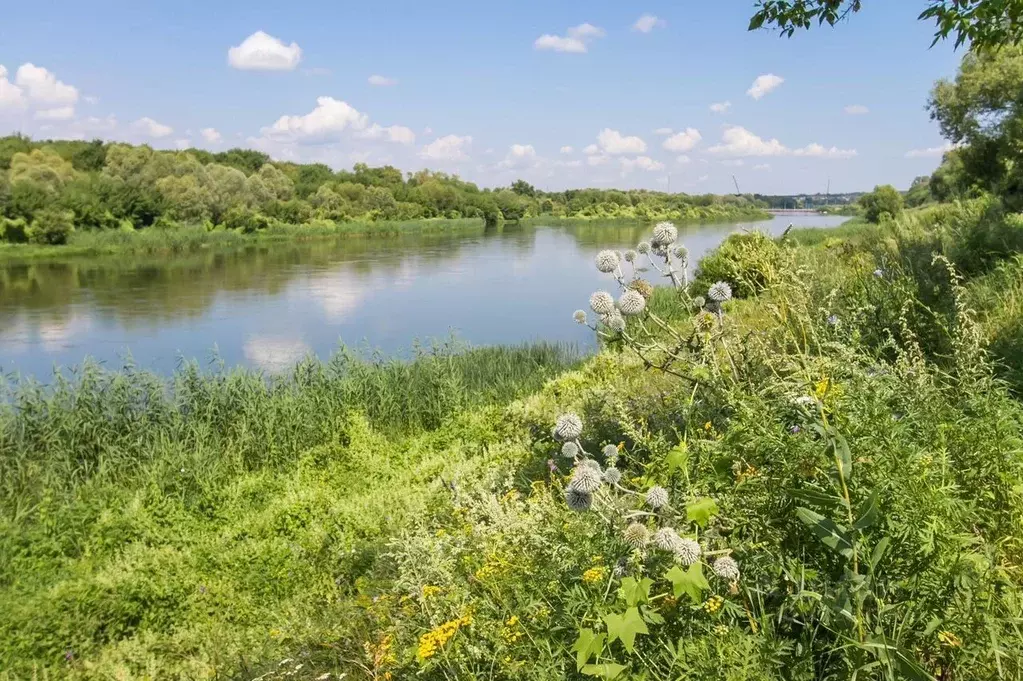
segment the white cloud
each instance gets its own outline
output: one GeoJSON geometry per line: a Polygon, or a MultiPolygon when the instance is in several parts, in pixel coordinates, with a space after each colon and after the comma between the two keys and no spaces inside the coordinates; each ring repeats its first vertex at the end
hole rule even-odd
{"type": "Polygon", "coordinates": [[[662,27],[666,25],[666,22],[662,19],[650,14],[643,14],[632,26],[632,30],[644,33],[650,33],[655,27],[662,27]]]}
{"type": "Polygon", "coordinates": [[[174,144],[177,149],[182,150],[187,149],[191,147],[191,140],[182,138],[184,139],[179,139],[175,140],[174,144]]]}
{"type": "Polygon", "coordinates": [[[941,157],[946,153],[954,149],[955,145],[947,143],[938,147],[914,149],[905,153],[905,158],[914,158],[941,157]]]}
{"type": "Polygon", "coordinates": [[[568,168],[577,168],[582,166],[582,160],[570,160],[572,161],[560,162],[557,164],[568,168]]]}
{"type": "Polygon", "coordinates": [[[204,140],[209,143],[218,143],[222,141],[222,136],[220,132],[213,128],[202,128],[200,133],[204,140]]]}
{"type": "Polygon", "coordinates": [[[594,166],[605,165],[610,161],[610,157],[606,155],[597,153],[587,157],[586,161],[589,166],[594,166]]]}
{"type": "Polygon", "coordinates": [[[22,108],[26,103],[22,89],[8,80],[8,70],[2,65],[0,65],[0,109],[7,108],[22,108]]]}
{"type": "Polygon", "coordinates": [[[385,139],[386,141],[409,145],[415,143],[415,133],[409,128],[404,126],[396,125],[384,127],[374,123],[359,135],[369,139],[385,139]]]}
{"type": "Polygon", "coordinates": [[[672,135],[673,129],[669,127],[663,127],[654,130],[654,134],[659,135],[672,135]]]}
{"type": "Polygon", "coordinates": [[[726,113],[731,107],[731,101],[720,102],[714,103],[709,106],[710,111],[716,113],[726,113]]]}
{"type": "Polygon", "coordinates": [[[171,127],[160,123],[148,117],[144,117],[134,122],[133,127],[141,133],[153,138],[163,138],[168,136],[174,131],[171,127]]]}
{"type": "Polygon", "coordinates": [[[693,128],[688,128],[665,139],[662,146],[669,151],[678,152],[685,152],[690,150],[696,146],[702,138],[702,136],[699,131],[693,128]]]}
{"type": "Polygon", "coordinates": [[[309,345],[300,338],[290,338],[259,336],[250,336],[243,345],[243,354],[250,363],[261,369],[269,371],[283,371],[291,368],[305,357],[313,352],[309,345]]]}
{"type": "Polygon", "coordinates": [[[728,167],[740,167],[744,166],[744,161],[740,159],[734,160],[725,160],[721,162],[722,165],[728,167]]]}
{"type": "Polygon", "coordinates": [[[622,168],[622,173],[629,173],[636,169],[647,171],[654,171],[663,170],[665,167],[663,163],[655,160],[647,156],[639,156],[633,159],[625,158],[620,158],[619,162],[622,168]]]}
{"type": "Polygon", "coordinates": [[[723,133],[721,143],[710,148],[711,153],[737,157],[778,156],[788,156],[830,158],[849,158],[857,155],[856,150],[833,147],[828,148],[816,143],[812,143],[802,148],[790,149],[774,138],[766,140],[740,126],[728,126],[723,133]]]}
{"type": "Polygon", "coordinates": [[[705,182],[710,177],[707,175],[703,175],[698,178],[698,182],[705,182]]]}
{"type": "Polygon", "coordinates": [[[73,119],[75,114],[75,108],[72,106],[67,106],[41,110],[36,112],[34,117],[38,120],[60,121],[73,119]]]}
{"type": "Polygon", "coordinates": [[[771,168],[770,164],[763,163],[765,164],[758,164],[754,165],[752,169],[755,171],[763,171],[770,170],[771,168]]]}
{"type": "Polygon", "coordinates": [[[519,168],[528,167],[536,164],[537,156],[535,149],[532,145],[512,144],[506,158],[497,165],[501,168],[519,168]]]}
{"type": "Polygon", "coordinates": [[[548,50],[567,53],[587,53],[588,45],[593,39],[605,36],[605,30],[588,23],[584,23],[567,29],[566,36],[547,34],[542,35],[534,41],[534,48],[538,50],[548,50]]]}
{"type": "Polygon", "coordinates": [[[680,155],[676,157],[676,163],[682,165],[689,164],[691,161],[690,157],[686,155],[680,155]]]}
{"type": "Polygon", "coordinates": [[[647,145],[641,138],[634,136],[623,136],[619,131],[605,128],[598,135],[598,143],[601,149],[605,152],[612,155],[625,154],[641,154],[647,150],[647,145]]]}
{"type": "Polygon", "coordinates": [[[285,45],[281,40],[260,30],[252,34],[239,45],[230,48],[228,52],[228,63],[236,69],[247,70],[282,71],[295,69],[301,60],[302,51],[298,44],[293,42],[289,45],[285,45]]]}
{"type": "Polygon", "coordinates": [[[447,135],[438,139],[422,148],[418,155],[424,159],[438,161],[456,161],[468,159],[467,148],[472,144],[472,136],[447,135]]]}
{"type": "Polygon", "coordinates": [[[264,136],[278,139],[309,140],[335,137],[347,129],[362,130],[368,126],[369,122],[368,116],[360,112],[345,102],[329,97],[317,97],[317,107],[307,115],[286,115],[279,118],[272,126],[262,129],[264,136]]]}
{"type": "Polygon", "coordinates": [[[92,105],[99,103],[99,97],[95,96],[85,96],[82,98],[85,103],[92,105]]]}
{"type": "Polygon", "coordinates": [[[583,153],[587,155],[594,155],[599,153],[600,149],[596,144],[590,144],[583,149],[583,153]]]}
{"type": "Polygon", "coordinates": [[[746,94],[758,100],[778,87],[784,82],[784,78],[769,73],[757,77],[750,88],[748,89],[746,94]]]}
{"type": "Polygon", "coordinates": [[[41,103],[71,105],[77,102],[79,95],[77,88],[66,84],[58,80],[54,74],[42,67],[38,67],[31,63],[25,63],[19,67],[15,77],[15,82],[31,100],[41,103]]]}
{"type": "Polygon", "coordinates": [[[398,81],[396,79],[380,75],[375,74],[368,77],[368,82],[370,85],[384,87],[397,85],[398,81]]]}
{"type": "Polygon", "coordinates": [[[811,143],[805,147],[796,149],[792,151],[792,155],[806,157],[837,158],[849,158],[857,155],[857,151],[850,149],[840,149],[833,146],[828,148],[816,143],[811,143]]]}
{"type": "Polygon", "coordinates": [[[851,105],[844,107],[844,113],[851,115],[863,115],[869,113],[869,108],[863,105],[851,105]]]}
{"type": "Polygon", "coordinates": [[[573,147],[566,145],[567,146],[562,146],[560,149],[560,153],[565,154],[570,154],[574,152],[573,147]]]}

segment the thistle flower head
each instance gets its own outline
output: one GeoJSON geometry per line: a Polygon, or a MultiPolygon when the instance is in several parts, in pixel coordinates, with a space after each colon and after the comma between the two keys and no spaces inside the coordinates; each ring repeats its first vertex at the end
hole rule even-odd
{"type": "Polygon", "coordinates": [[[604,322],[608,329],[615,333],[620,334],[626,330],[626,323],[624,318],[619,314],[612,314],[605,318],[604,322]]]}
{"type": "Polygon", "coordinates": [[[638,253],[642,254],[646,254],[650,252],[651,248],[651,243],[646,241],[642,241],[638,243],[637,248],[638,253]]]}
{"type": "Polygon", "coordinates": [[[625,261],[631,263],[635,262],[638,256],[637,251],[630,249],[624,252],[623,256],[625,261]]]}
{"type": "Polygon", "coordinates": [[[558,416],[555,424],[554,433],[557,438],[563,441],[575,440],[581,435],[583,427],[582,421],[579,416],[570,412],[558,416]]]}
{"type": "Polygon", "coordinates": [[[574,458],[578,455],[579,451],[579,446],[574,442],[566,442],[562,445],[561,452],[562,456],[566,458],[574,458]]]}
{"type": "Polygon", "coordinates": [[[694,321],[697,328],[702,331],[709,331],[714,327],[715,319],[714,315],[706,311],[701,311],[696,317],[694,321]]]}
{"type": "Polygon", "coordinates": [[[646,545],[649,539],[649,533],[646,527],[639,523],[634,522],[625,529],[623,534],[623,538],[626,543],[635,548],[640,548],[646,545]]]}
{"type": "Polygon", "coordinates": [[[574,311],[573,317],[574,321],[579,324],[587,324],[587,316],[585,311],[581,310],[574,311]]]}
{"type": "Polygon", "coordinates": [[[724,580],[731,582],[737,581],[740,576],[739,565],[735,560],[728,556],[724,556],[716,559],[712,566],[713,572],[719,577],[724,580]]]}
{"type": "Polygon", "coordinates": [[[675,560],[679,563],[688,567],[699,560],[702,550],[698,542],[689,538],[681,538],[674,550],[675,556],[675,560]]]}
{"type": "Polygon", "coordinates": [[[585,458],[579,462],[579,466],[585,466],[594,470],[601,474],[602,472],[599,462],[593,459],[585,458]]]}
{"type": "Polygon", "coordinates": [[[646,299],[650,298],[654,291],[653,286],[648,281],[641,279],[636,279],[629,283],[629,288],[638,292],[646,299]]]}
{"type": "Polygon", "coordinates": [[[673,244],[677,240],[678,234],[677,229],[673,223],[669,222],[661,222],[656,224],[653,230],[653,240],[654,244],[665,246],[673,244]]]}
{"type": "Polygon", "coordinates": [[[622,475],[620,470],[614,467],[609,467],[604,470],[603,477],[606,482],[611,485],[617,485],[621,481],[622,475]]]}
{"type": "Polygon", "coordinates": [[[620,256],[618,252],[611,250],[601,250],[595,258],[596,267],[600,272],[607,273],[613,272],[618,268],[620,261],[620,256]]]}
{"type": "Polygon", "coordinates": [[[650,488],[646,494],[645,499],[647,505],[654,509],[659,509],[667,505],[669,501],[668,493],[663,487],[655,486],[650,488]]]}
{"type": "Polygon", "coordinates": [[[663,527],[656,531],[653,535],[652,539],[654,544],[659,548],[665,551],[671,552],[675,552],[677,548],[682,540],[674,529],[667,527],[663,527]]]}
{"type": "Polygon", "coordinates": [[[587,493],[582,492],[572,489],[570,486],[565,492],[565,497],[566,503],[571,510],[578,512],[584,512],[589,510],[592,506],[592,495],[587,493]]]}
{"type": "Polygon", "coordinates": [[[678,245],[673,248],[671,252],[674,257],[680,260],[685,261],[688,259],[689,251],[684,245],[678,245]]]}
{"type": "Polygon", "coordinates": [[[646,299],[637,291],[630,289],[624,292],[620,297],[618,303],[618,308],[623,316],[633,316],[642,312],[646,304],[646,299]]]}
{"type": "Polygon", "coordinates": [[[708,296],[713,302],[722,303],[732,299],[732,290],[729,284],[722,281],[718,281],[710,286],[708,292],[708,296]]]}
{"type": "Polygon", "coordinates": [[[694,306],[698,309],[702,309],[706,304],[706,299],[702,296],[696,296],[692,301],[694,306]]]}
{"type": "Polygon", "coordinates": [[[581,493],[591,494],[599,489],[603,482],[601,473],[599,470],[587,465],[581,464],[576,467],[569,484],[569,488],[581,493]]]}
{"type": "Polygon", "coordinates": [[[613,444],[606,444],[602,449],[602,453],[606,459],[610,460],[616,458],[618,455],[618,447],[613,444]]]}
{"type": "Polygon", "coordinates": [[[590,307],[597,315],[608,315],[615,311],[614,300],[610,293],[603,291],[597,291],[590,296],[590,307]]]}

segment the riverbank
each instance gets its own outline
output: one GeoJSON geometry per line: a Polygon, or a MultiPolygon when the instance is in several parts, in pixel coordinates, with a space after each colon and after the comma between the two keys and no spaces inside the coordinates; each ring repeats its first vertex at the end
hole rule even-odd
{"type": "Polygon", "coordinates": [[[732,249],[734,269],[757,283],[755,296],[725,301],[721,315],[701,310],[689,296],[658,288],[626,330],[634,339],[657,327],[645,352],[673,349],[677,361],[652,369],[623,336],[580,365],[543,353],[442,357],[420,365],[305,362],[288,377],[269,384],[250,371],[203,375],[189,368],[167,382],[151,376],[91,371],[50,395],[26,384],[0,413],[0,549],[0,665],[13,680],[39,671],[70,679],[128,678],[397,679],[583,679],[594,675],[808,681],[871,665],[895,678],[1011,679],[1023,673],[1021,546],[1023,408],[996,377],[1012,356],[987,356],[983,341],[1023,318],[1023,309],[988,278],[1023,280],[1023,264],[1009,256],[971,270],[967,237],[986,230],[974,206],[910,214],[896,223],[822,232],[796,230],[755,250],[732,249]],[[943,263],[930,263],[934,249],[955,260],[970,276],[951,287],[943,263]],[[590,453],[589,475],[573,469],[573,450],[551,437],[556,432],[590,453]],[[981,288],[996,297],[971,311],[981,288]]]}

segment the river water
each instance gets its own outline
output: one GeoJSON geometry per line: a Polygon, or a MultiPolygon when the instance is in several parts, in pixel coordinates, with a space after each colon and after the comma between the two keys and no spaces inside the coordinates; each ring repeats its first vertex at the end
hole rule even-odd
{"type": "MultiPolygon", "coordinates": [[[[243,365],[273,371],[286,369],[310,352],[325,358],[342,343],[401,354],[417,340],[456,338],[474,345],[519,343],[534,340],[569,342],[587,350],[595,342],[591,331],[572,322],[573,310],[586,309],[589,293],[613,283],[593,267],[593,256],[602,248],[626,249],[649,237],[650,226],[592,225],[577,227],[530,227],[509,225],[492,233],[406,236],[260,244],[236,250],[171,257],[100,257],[0,266],[0,373],[30,375],[47,381],[55,367],[79,365],[87,356],[117,369],[129,358],[140,367],[168,374],[185,358],[205,363],[217,358],[228,366],[243,365]]],[[[776,235],[792,222],[797,226],[836,226],[846,218],[802,214],[756,222],[689,225],[680,228],[680,241],[690,249],[694,263],[733,231],[757,229],[776,235]]]]}

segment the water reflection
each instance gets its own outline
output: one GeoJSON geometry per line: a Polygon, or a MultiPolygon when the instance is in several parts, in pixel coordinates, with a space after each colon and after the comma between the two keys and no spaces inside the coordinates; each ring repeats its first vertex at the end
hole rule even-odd
{"type": "MultiPolygon", "coordinates": [[[[584,306],[590,292],[609,283],[591,266],[594,253],[601,248],[628,248],[649,235],[649,225],[601,225],[549,228],[508,226],[471,235],[412,235],[404,237],[253,245],[242,249],[169,258],[109,257],[0,266],[0,371],[17,371],[45,378],[53,365],[79,364],[87,355],[116,366],[129,351],[139,366],[170,372],[181,357],[206,359],[215,346],[227,365],[242,364],[273,370],[288,367],[310,351],[325,357],[341,342],[366,342],[389,353],[409,346],[414,338],[444,337],[453,332],[473,344],[510,343],[540,339],[592,344],[588,330],[571,323],[571,311],[584,306]]],[[[690,248],[694,261],[736,229],[761,229],[778,234],[791,220],[787,218],[760,223],[696,225],[682,227],[680,240],[690,248]]],[[[791,222],[824,226],[840,224],[842,217],[799,216],[791,222]]]]}

